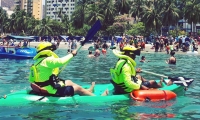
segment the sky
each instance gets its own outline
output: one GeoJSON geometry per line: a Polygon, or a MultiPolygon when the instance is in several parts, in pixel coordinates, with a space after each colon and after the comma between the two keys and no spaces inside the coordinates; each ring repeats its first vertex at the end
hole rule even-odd
{"type": "Polygon", "coordinates": [[[42,4],[44,5],[45,4],[45,0],[42,0],[42,4]]]}

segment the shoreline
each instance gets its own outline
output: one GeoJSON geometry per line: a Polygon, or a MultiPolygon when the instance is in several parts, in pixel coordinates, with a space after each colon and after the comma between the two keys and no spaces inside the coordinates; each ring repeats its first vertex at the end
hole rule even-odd
{"type": "MultiPolygon", "coordinates": [[[[145,44],[145,49],[140,52],[143,53],[162,53],[167,54],[166,51],[159,52],[155,52],[155,49],[151,49],[152,47],[152,45],[150,44],[145,44]]],[[[57,49],[67,49],[65,50],[69,49],[68,42],[66,45],[66,42],[60,42],[59,48],[57,49]]],[[[91,43],[87,43],[80,49],[87,50],[88,50],[89,47],[94,45],[91,43]]],[[[42,43],[40,42],[30,42],[30,47],[37,47],[39,43],[42,43]]],[[[177,54],[187,54],[187,52],[177,51],[174,52],[177,54]]],[[[200,55],[200,47],[198,44],[198,54],[196,55],[200,55]]],[[[77,42],[77,48],[81,47],[80,46],[80,42],[77,42]]],[[[112,44],[110,43],[106,43],[110,46],[112,44]]],[[[115,48],[119,50],[119,46],[118,46],[115,48]]],[[[20,42],[15,42],[15,45],[19,43],[20,42]]]]}

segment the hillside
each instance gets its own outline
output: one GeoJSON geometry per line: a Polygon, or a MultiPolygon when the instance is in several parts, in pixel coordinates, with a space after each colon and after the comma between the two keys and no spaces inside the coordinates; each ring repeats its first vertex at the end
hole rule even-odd
{"type": "Polygon", "coordinates": [[[6,7],[10,8],[10,9],[14,7],[14,0],[1,0],[2,2],[2,7],[6,7]]]}

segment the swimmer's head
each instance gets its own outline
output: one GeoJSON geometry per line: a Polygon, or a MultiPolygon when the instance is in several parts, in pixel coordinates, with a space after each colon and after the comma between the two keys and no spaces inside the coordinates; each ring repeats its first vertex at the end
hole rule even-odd
{"type": "Polygon", "coordinates": [[[89,51],[89,54],[92,54],[92,51],[89,51]]]}
{"type": "Polygon", "coordinates": [[[144,60],[145,58],[145,56],[142,56],[141,59],[144,60]]]}

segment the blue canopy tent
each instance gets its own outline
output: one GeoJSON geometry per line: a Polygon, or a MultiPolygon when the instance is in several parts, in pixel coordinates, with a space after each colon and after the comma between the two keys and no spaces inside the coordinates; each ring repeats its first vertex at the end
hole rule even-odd
{"type": "Polygon", "coordinates": [[[74,36],[74,40],[75,38],[78,42],[79,41],[84,37],[82,36],[74,36]]]}
{"type": "Polygon", "coordinates": [[[122,37],[120,36],[115,36],[116,42],[119,43],[122,39],[122,37]]]}
{"type": "Polygon", "coordinates": [[[32,38],[36,39],[34,40],[38,42],[40,39],[40,37],[38,36],[27,36],[32,38]]]}
{"type": "Polygon", "coordinates": [[[59,39],[66,41],[64,42],[68,41],[69,37],[70,36],[60,35],[59,34],[59,39]]]}
{"type": "Polygon", "coordinates": [[[51,36],[41,36],[41,40],[44,41],[42,40],[46,41],[51,42],[51,36]]]}
{"type": "Polygon", "coordinates": [[[6,35],[8,36],[4,37],[4,39],[11,39],[24,40],[34,40],[36,38],[25,36],[18,36],[10,35],[6,35]]]}

